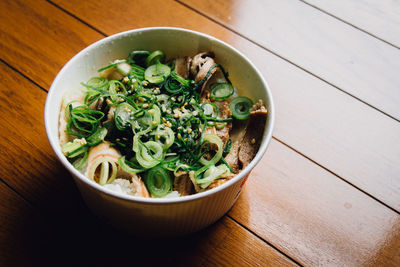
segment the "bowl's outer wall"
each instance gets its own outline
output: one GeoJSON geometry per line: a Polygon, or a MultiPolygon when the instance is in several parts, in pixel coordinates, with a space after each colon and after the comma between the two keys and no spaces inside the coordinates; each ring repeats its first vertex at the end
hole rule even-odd
{"type": "Polygon", "coordinates": [[[270,111],[263,139],[258,157],[258,161],[266,149],[271,137],[272,133],[274,111],[272,99],[267,85],[258,71],[234,49],[215,39],[196,32],[171,28],[148,28],[141,31],[132,31],[118,34],[97,43],[82,51],[67,63],[56,78],[52,85],[46,102],[45,115],[46,128],[49,140],[59,159],[69,170],[73,176],[84,199],[91,210],[111,223],[135,233],[167,234],[172,235],[196,231],[214,222],[229,210],[236,200],[241,190],[242,182],[250,171],[249,167],[240,174],[241,178],[224,189],[204,197],[188,201],[173,203],[145,203],[117,197],[112,194],[102,192],[97,185],[78,176],[73,168],[62,155],[58,139],[58,119],[62,97],[66,91],[77,88],[81,88],[80,83],[98,75],[97,69],[116,59],[124,59],[131,50],[163,50],[169,59],[178,56],[194,55],[204,51],[213,51],[216,56],[216,62],[224,66],[229,73],[232,83],[238,88],[239,94],[248,96],[254,100],[262,99],[270,111]]]}
{"type": "Polygon", "coordinates": [[[197,231],[213,223],[223,216],[232,206],[240,194],[243,178],[237,181],[235,184],[205,198],[197,199],[190,201],[174,203],[139,203],[117,198],[100,192],[94,188],[88,186],[77,177],[73,175],[74,178],[85,202],[91,210],[106,222],[114,226],[134,235],[146,237],[162,237],[183,235],[197,231]]]}

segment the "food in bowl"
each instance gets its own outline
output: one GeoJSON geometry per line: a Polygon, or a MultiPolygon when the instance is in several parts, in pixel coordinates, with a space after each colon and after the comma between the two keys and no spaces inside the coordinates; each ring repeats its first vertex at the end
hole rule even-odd
{"type": "Polygon", "coordinates": [[[133,50],[125,60],[116,60],[99,70],[99,75],[82,84],[83,88],[69,91],[63,97],[59,119],[59,138],[63,153],[73,165],[89,179],[111,190],[125,194],[143,197],[175,197],[189,195],[214,188],[231,179],[250,163],[256,154],[260,145],[268,113],[264,103],[260,100],[254,104],[248,97],[238,95],[223,66],[216,63],[212,52],[203,52],[193,56],[185,56],[166,61],[164,52],[157,50],[152,52],[133,50]]]}

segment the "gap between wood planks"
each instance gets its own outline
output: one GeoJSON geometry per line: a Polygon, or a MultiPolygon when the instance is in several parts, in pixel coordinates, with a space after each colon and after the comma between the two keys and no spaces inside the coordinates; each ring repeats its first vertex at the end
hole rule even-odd
{"type": "MultiPolygon", "coordinates": [[[[400,119],[398,119],[378,108],[356,96],[342,89],[334,84],[302,67],[290,60],[280,55],[276,52],[256,42],[237,31],[219,22],[210,16],[198,10],[193,8],[185,3],[184,3],[179,0],[173,0],[175,1],[183,6],[204,17],[212,21],[222,27],[230,31],[246,40],[267,51],[285,61],[293,65],[316,78],[326,83],[340,91],[345,94],[353,98],[370,107],[392,119],[400,123],[400,119]]],[[[58,6],[48,0],[47,1],[53,4],[58,7],[58,6]]],[[[382,40],[372,35],[371,35],[375,38],[382,40]]]]}
{"type": "Polygon", "coordinates": [[[314,5],[305,1],[306,0],[300,0],[301,2],[314,8],[325,14],[330,16],[337,20],[338,20],[346,24],[375,38],[385,43],[394,47],[395,48],[400,49],[400,47],[396,46],[396,45],[389,42],[367,31],[355,25],[340,18],[314,5]]]}
{"type": "Polygon", "coordinates": [[[235,219],[230,215],[228,214],[229,212],[228,210],[228,212],[225,216],[229,217],[232,221],[241,227],[245,229],[252,234],[258,238],[263,241],[270,246],[284,255],[294,263],[300,266],[304,266],[303,265],[288,255],[284,253],[271,243],[258,234],[252,230],[248,228],[244,225],[235,219]]]}
{"type": "MultiPolygon", "coordinates": [[[[290,146],[283,141],[273,136],[272,138],[284,145],[295,152],[299,154],[313,163],[322,168],[353,187],[365,194],[379,203],[393,211],[398,214],[400,214],[400,212],[388,205],[383,202],[372,195],[361,189],[345,179],[336,173],[330,170],[326,167],[320,164],[314,160],[290,146]]],[[[199,14],[211,20],[221,26],[231,31],[245,39],[270,52],[289,63],[297,67],[298,66],[285,59],[247,38],[212,19],[201,13],[195,10],[183,3],[179,2],[179,0],[174,0],[177,2],[199,14]]],[[[93,26],[84,21],[58,5],[54,3],[49,0],[47,2],[74,18],[99,33],[105,37],[109,36],[93,26]]],[[[2,59],[0,59],[6,65],[21,75],[34,84],[42,90],[47,92],[47,90],[25,75],[20,71],[13,66],[6,62],[2,59]]],[[[384,113],[367,103],[357,98],[337,87],[325,81],[328,84],[353,97],[357,99],[361,102],[375,109],[382,113],[384,113]]],[[[324,80],[305,70],[300,67],[299,68],[317,78],[323,81],[324,80]]],[[[387,114],[386,115],[397,121],[399,121],[387,114]]]]}

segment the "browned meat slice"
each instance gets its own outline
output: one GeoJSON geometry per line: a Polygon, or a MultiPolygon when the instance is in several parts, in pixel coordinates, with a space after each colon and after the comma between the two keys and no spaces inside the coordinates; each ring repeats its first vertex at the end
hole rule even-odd
{"type": "Polygon", "coordinates": [[[221,129],[216,129],[216,127],[212,126],[206,128],[205,133],[210,134],[214,134],[221,138],[222,141],[224,145],[228,141],[229,137],[230,130],[232,129],[232,123],[227,123],[226,126],[221,129]]]}
{"type": "MultiPolygon", "coordinates": [[[[215,65],[214,56],[215,55],[211,52],[205,52],[195,55],[191,63],[190,72],[196,83],[200,82],[203,78],[205,78],[208,72],[213,65],[215,65]]],[[[212,69],[211,74],[203,84],[202,89],[202,91],[207,82],[215,72],[216,72],[217,68],[213,68],[215,69],[212,69]]]]}
{"type": "Polygon", "coordinates": [[[192,60],[190,57],[186,56],[184,57],[179,57],[174,60],[175,67],[174,70],[177,74],[186,79],[189,76],[190,66],[192,60]]]}
{"type": "Polygon", "coordinates": [[[236,173],[238,173],[239,169],[239,161],[238,156],[239,152],[240,142],[238,141],[234,141],[236,142],[232,143],[231,149],[230,151],[225,157],[226,162],[228,163],[232,170],[236,173]]]}
{"type": "Polygon", "coordinates": [[[220,179],[216,180],[210,184],[207,188],[207,189],[211,189],[217,187],[222,184],[226,182],[227,181],[229,180],[225,178],[220,179]]]}
{"type": "Polygon", "coordinates": [[[207,188],[207,189],[211,189],[219,186],[233,178],[236,175],[232,174],[228,176],[228,177],[216,180],[210,184],[207,188]]]}
{"type": "Polygon", "coordinates": [[[189,177],[192,182],[193,185],[196,192],[199,192],[204,191],[204,190],[200,188],[200,187],[197,183],[194,175],[195,173],[194,171],[190,171],[189,173],[189,177]]]}
{"type": "MultiPolygon", "coordinates": [[[[219,117],[223,119],[230,118],[232,115],[231,111],[229,107],[229,101],[226,100],[222,101],[216,101],[212,103],[216,104],[219,110],[219,117]]],[[[229,135],[232,128],[232,123],[230,122],[228,123],[226,123],[225,127],[224,127],[221,129],[216,129],[216,135],[220,137],[224,144],[226,143],[229,138],[229,135]]]]}
{"type": "Polygon", "coordinates": [[[256,115],[258,114],[267,115],[268,111],[265,106],[262,100],[261,99],[256,103],[254,104],[251,110],[251,115],[256,115]]]}
{"type": "Polygon", "coordinates": [[[250,120],[248,125],[244,136],[239,149],[239,156],[238,154],[239,161],[244,169],[252,160],[255,156],[260,146],[264,130],[266,121],[266,114],[262,113],[256,113],[250,117],[250,120]]]}
{"type": "Polygon", "coordinates": [[[225,100],[221,101],[213,101],[214,104],[218,107],[219,111],[219,117],[224,119],[232,116],[232,113],[229,107],[229,102],[228,100],[225,100]]]}
{"type": "Polygon", "coordinates": [[[181,196],[189,195],[194,193],[194,187],[192,182],[190,178],[188,173],[183,171],[179,171],[175,177],[174,182],[174,190],[178,191],[181,196]]]}

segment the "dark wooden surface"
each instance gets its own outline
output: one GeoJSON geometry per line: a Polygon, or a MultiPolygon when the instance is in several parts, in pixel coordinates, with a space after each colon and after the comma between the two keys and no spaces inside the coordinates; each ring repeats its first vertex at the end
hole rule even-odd
{"type": "Polygon", "coordinates": [[[393,1],[257,1],[187,0],[87,1],[67,0],[41,1],[4,1],[0,2],[0,125],[1,129],[0,150],[0,266],[86,265],[91,266],[121,264],[137,265],[222,266],[288,266],[295,265],[318,266],[400,266],[400,88],[399,69],[400,3],[393,1]],[[44,131],[43,110],[47,90],[58,71],[72,56],[88,45],[104,37],[121,31],[148,26],[171,26],[187,28],[210,34],[236,47],[254,61],[270,84],[276,105],[276,126],[273,139],[267,153],[252,173],[242,194],[233,209],[217,223],[193,235],[175,239],[149,240],[128,236],[102,223],[86,209],[71,178],[57,160],[49,145],[44,131]]]}

